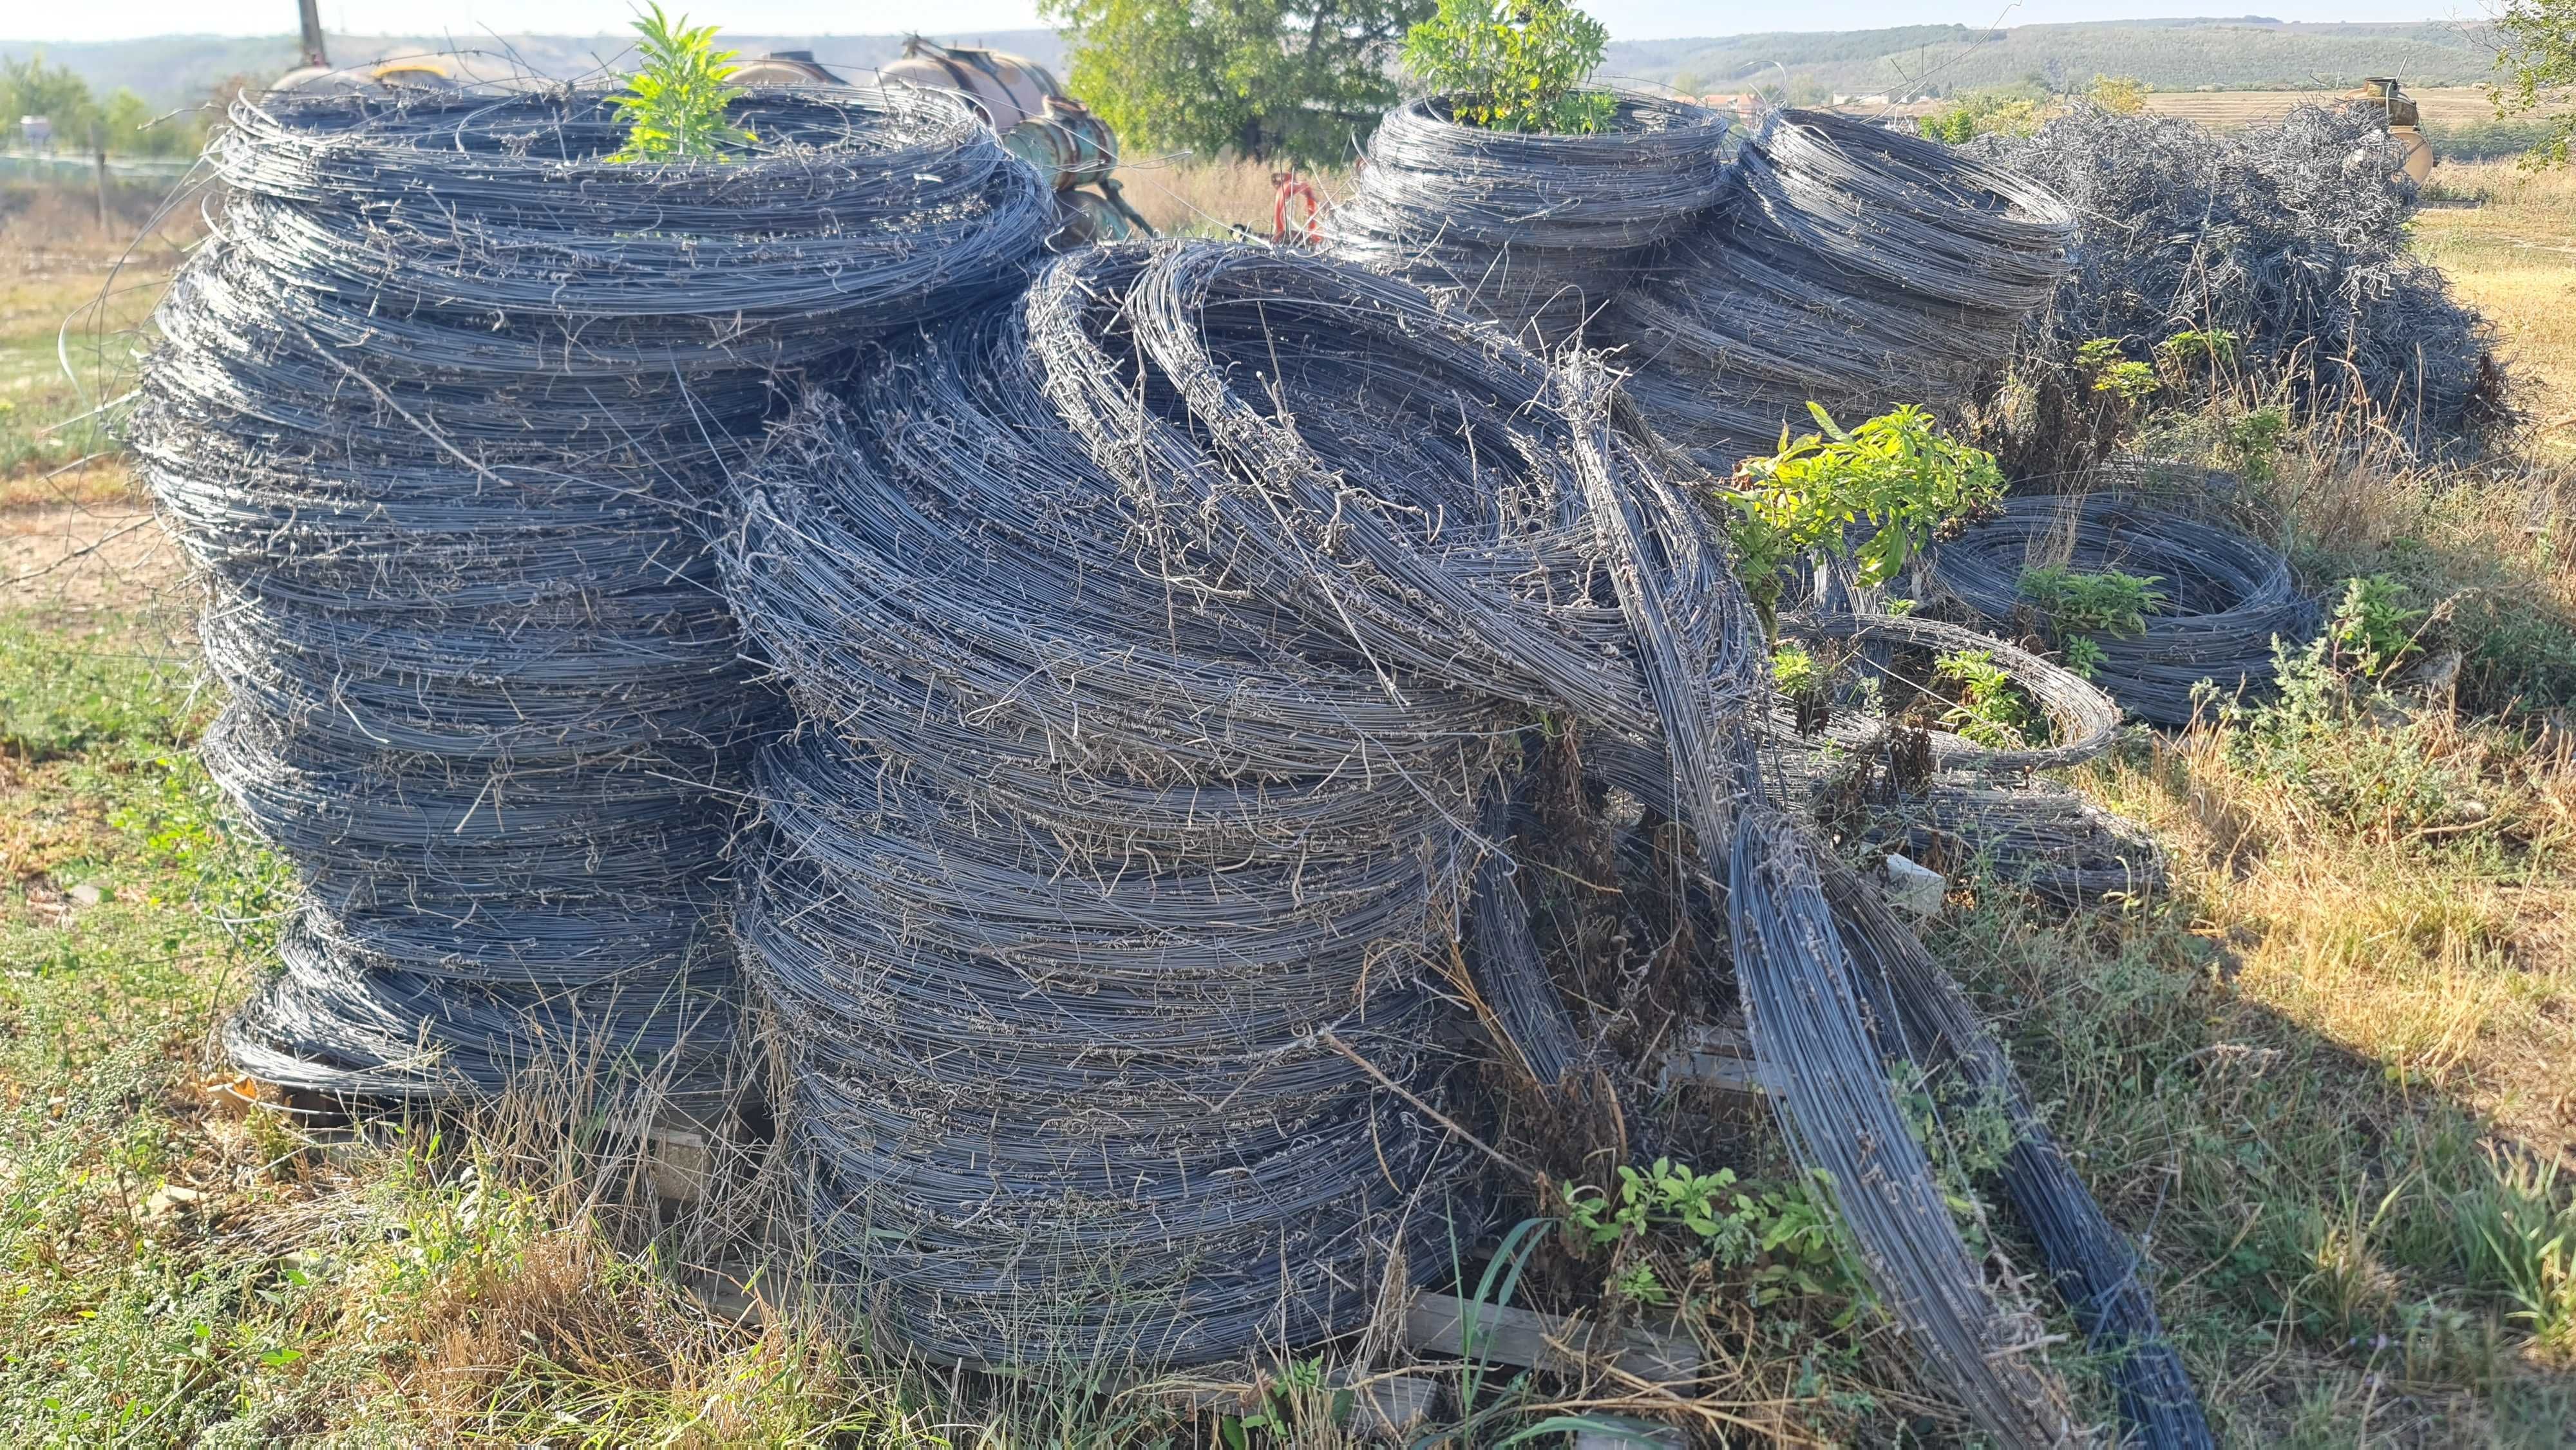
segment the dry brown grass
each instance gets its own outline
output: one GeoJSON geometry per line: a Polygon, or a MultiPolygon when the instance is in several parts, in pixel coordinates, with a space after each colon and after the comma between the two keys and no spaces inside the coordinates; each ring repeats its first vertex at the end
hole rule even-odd
{"type": "MultiPolygon", "coordinates": [[[[1159,165],[1126,165],[1118,173],[1128,198],[1158,231],[1168,234],[1228,236],[1238,227],[1259,239],[1271,238],[1277,189],[1271,167],[1248,161],[1182,161],[1159,165]]],[[[1328,203],[1348,192],[1349,172],[1336,168],[1302,173],[1328,203]]],[[[1292,225],[1303,220],[1302,202],[1289,214],[1292,225]]]]}
{"type": "Polygon", "coordinates": [[[2576,169],[2530,172],[2512,161],[2437,168],[2427,194],[2436,204],[2419,213],[2415,224],[2422,252],[2450,275],[2459,294],[2497,322],[2505,337],[2509,369],[2527,389],[2522,403],[2531,416],[2531,437],[2558,457],[2576,460],[2576,169]]]}

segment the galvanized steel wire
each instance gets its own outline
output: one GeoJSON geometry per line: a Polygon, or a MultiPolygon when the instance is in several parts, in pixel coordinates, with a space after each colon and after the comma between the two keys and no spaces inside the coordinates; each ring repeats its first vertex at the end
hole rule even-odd
{"type": "Polygon", "coordinates": [[[1545,348],[1574,339],[1614,294],[1632,282],[1650,247],[1683,231],[1718,201],[1726,175],[1723,147],[1732,125],[1727,114],[1678,101],[1622,95],[1599,132],[1574,134],[1517,133],[1454,121],[1447,97],[1413,100],[1385,114],[1373,135],[1351,197],[1329,217],[1327,245],[1333,255],[1407,278],[1428,289],[1456,294],[1477,312],[1504,320],[1527,341],[1545,348]]]}
{"type": "Polygon", "coordinates": [[[2143,499],[2100,492],[2082,496],[2027,496],[2008,500],[2000,514],[1935,547],[1927,563],[1928,578],[1937,595],[1989,630],[2016,635],[2059,632],[2020,586],[2026,569],[2043,566],[2151,577],[2162,598],[2139,632],[2097,631],[2090,636],[2100,657],[2092,677],[2128,711],[2157,724],[2182,725],[2194,719],[2201,682],[2208,681],[2221,701],[2265,690],[2273,679],[2276,647],[2302,645],[2318,628],[2320,605],[2300,591],[2283,556],[2251,539],[2143,499]]]}
{"type": "Polygon", "coordinates": [[[1953,412],[2005,354],[2025,312],[2045,301],[2068,262],[2073,215],[2046,189],[1939,144],[1832,113],[1789,109],[1770,118],[1737,156],[1724,200],[1648,259],[1602,320],[1601,336],[1619,345],[1637,397],[1658,429],[1722,474],[1748,454],[1772,451],[1782,426],[1811,430],[1810,400],[1850,422],[1907,401],[1953,412]]]}
{"type": "Polygon", "coordinates": [[[795,1142],[812,1156],[815,1218],[895,1329],[936,1352],[968,1358],[1213,1357],[1356,1324],[1393,1250],[1420,1276],[1424,1238],[1473,1205],[1435,1202],[1445,1072],[1428,1027],[1463,1004],[1442,970],[1477,861],[1490,858],[1496,794],[1545,713],[1662,744],[1653,775],[1733,900],[1758,1052],[1816,1088],[1788,1104],[1794,1142],[1829,1177],[1898,1317],[1987,1428],[2014,1443],[2052,1443],[2069,1429],[1984,1285],[1886,1086],[1886,1063],[1797,843],[1769,822],[1746,720],[1766,693],[1751,615],[1707,519],[1659,474],[1675,463],[1625,415],[1598,366],[1559,370],[1401,283],[1298,255],[1198,242],[1063,257],[1009,315],[961,319],[862,368],[849,403],[809,404],[754,473],[725,553],[736,610],[777,665],[803,723],[761,763],[769,840],[741,931],[797,1054],[795,1142]]]}
{"type": "Polygon", "coordinates": [[[759,94],[736,107],[760,145],[737,158],[690,164],[612,164],[625,129],[602,92],[552,89],[526,93],[244,97],[210,156],[225,189],[210,235],[165,298],[133,433],[149,486],[208,589],[201,638],[229,702],[205,744],[206,763],[248,821],[298,870],[305,898],[278,977],[226,1029],[243,1068],[282,1085],[360,1096],[485,1095],[541,1064],[718,1093],[734,1014],[733,955],[719,927],[740,757],[775,706],[746,678],[704,533],[723,480],[799,368],[826,364],[867,336],[1016,291],[1050,220],[1041,188],[957,103],[921,93],[759,94]]]}

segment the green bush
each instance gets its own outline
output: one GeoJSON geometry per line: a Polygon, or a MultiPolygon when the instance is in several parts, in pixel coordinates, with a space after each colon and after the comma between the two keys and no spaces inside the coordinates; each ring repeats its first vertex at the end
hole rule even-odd
{"type": "Polygon", "coordinates": [[[1819,404],[1809,403],[1822,432],[1792,439],[1785,426],[1775,455],[1745,459],[1724,497],[1736,514],[1729,524],[1740,576],[1769,634],[1781,590],[1781,570],[1817,553],[1855,559],[1858,584],[1871,588],[1888,582],[1931,541],[1993,508],[2005,489],[1993,456],[1958,442],[1943,432],[1931,413],[1909,404],[1844,431],[1819,404]],[[1864,521],[1875,530],[1855,549],[1846,540],[1846,527],[1864,521]]]}
{"type": "Polygon", "coordinates": [[[1410,74],[1452,98],[1452,117],[1461,123],[1500,131],[1584,134],[1598,130],[1613,114],[1616,100],[1607,93],[1580,89],[1600,63],[1607,44],[1606,26],[1560,0],[1441,0],[1436,14],[1410,28],[1401,51],[1404,67],[1410,74]]]}
{"type": "Polygon", "coordinates": [[[755,139],[750,132],[727,121],[727,107],[745,93],[727,82],[736,71],[734,51],[715,49],[716,26],[686,28],[686,15],[671,19],[656,2],[632,26],[639,34],[644,65],[629,81],[627,91],[610,99],[628,122],[627,145],[607,159],[618,163],[721,158],[729,148],[747,145],[755,139]]]}
{"type": "Polygon", "coordinates": [[[2128,636],[2143,634],[2147,616],[2160,610],[2166,599],[2156,587],[2160,576],[2137,576],[2118,571],[2082,572],[2059,566],[2026,567],[2018,579],[2018,593],[2034,602],[2060,637],[2105,633],[2128,636]]]}

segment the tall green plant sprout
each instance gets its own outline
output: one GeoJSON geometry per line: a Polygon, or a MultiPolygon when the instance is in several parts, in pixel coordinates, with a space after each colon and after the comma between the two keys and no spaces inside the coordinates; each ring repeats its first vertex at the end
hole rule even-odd
{"type": "Polygon", "coordinates": [[[628,163],[724,158],[728,149],[749,145],[756,139],[751,131],[730,124],[728,106],[746,93],[727,82],[736,71],[736,52],[715,48],[716,26],[686,27],[687,16],[669,17],[656,2],[634,21],[643,63],[624,92],[610,99],[628,123],[627,144],[607,160],[628,163]]]}
{"type": "Polygon", "coordinates": [[[1581,88],[1606,53],[1607,30],[1600,22],[1559,0],[1440,0],[1436,14],[1410,28],[1402,50],[1403,67],[1414,77],[1451,97],[1455,121],[1492,130],[1537,133],[1587,133],[1599,130],[1616,111],[1613,96],[1581,88]]]}

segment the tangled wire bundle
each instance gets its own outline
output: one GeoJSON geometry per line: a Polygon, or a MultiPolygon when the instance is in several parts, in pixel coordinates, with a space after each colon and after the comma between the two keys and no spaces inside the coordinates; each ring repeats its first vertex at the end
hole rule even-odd
{"type": "Polygon", "coordinates": [[[2055,565],[2083,573],[2118,572],[2151,579],[2162,600],[2145,614],[2143,631],[2097,630],[2089,635],[2099,656],[2092,675],[2125,709],[2156,724],[2179,725],[2191,721],[2198,684],[2209,680],[2223,699],[2266,687],[2273,677],[2276,644],[2301,644],[2319,627],[2319,604],[2298,592],[2285,559],[2253,540],[2122,495],[2101,493],[2078,496],[2026,496],[2008,500],[2002,514],[1935,548],[1928,565],[1933,589],[1987,627],[2008,633],[2067,633],[2023,587],[2028,569],[2055,565]]]}
{"type": "Polygon", "coordinates": [[[228,191],[211,238],[170,289],[135,422],[135,442],[160,507],[209,586],[201,636],[231,700],[205,745],[209,768],[255,827],[298,868],[306,899],[279,978],[230,1025],[229,1046],[247,1070],[278,1083],[363,1095],[491,1094],[539,1064],[712,1089],[731,1026],[731,950],[705,923],[720,908],[736,759],[769,711],[742,673],[702,522],[791,371],[843,353],[857,340],[1015,291],[1050,220],[1042,188],[954,101],[925,93],[756,95],[736,109],[761,146],[741,159],[655,166],[610,163],[625,127],[602,93],[244,97],[211,154],[228,191]]]}
{"type": "Polygon", "coordinates": [[[2077,260],[2023,341],[2015,368],[2045,393],[2027,431],[2059,430],[2086,405],[2090,380],[2076,362],[2076,350],[2091,339],[2116,339],[2131,360],[2168,363],[2167,382],[2201,394],[2241,386],[2268,400],[2284,387],[2313,416],[2364,403],[2418,450],[2474,436],[2501,415],[2490,328],[2479,315],[2452,298],[2442,275],[2411,248],[2407,225],[2416,201],[2383,115],[2361,106],[2299,106],[2279,123],[2221,133],[2178,119],[2076,108],[2025,138],[1985,137],[1971,148],[2056,190],[2080,217],[2077,260]],[[2162,351],[2183,332],[2227,334],[2229,358],[2214,368],[2162,351]]]}
{"type": "MultiPolygon", "coordinates": [[[[1784,614],[1782,635],[1812,641],[1850,641],[1909,649],[1919,661],[1967,652],[1998,669],[2038,711],[2049,741],[2028,747],[1982,744],[1945,729],[1921,709],[1931,699],[1920,685],[1884,668],[1823,721],[1803,720],[1783,703],[1765,721],[1766,780],[1776,801],[1852,835],[1898,850],[1945,873],[1971,869],[2066,905],[2085,905],[2109,893],[2145,893],[2163,882],[2164,860],[2154,840],[2071,791],[2030,777],[2031,772],[2094,760],[2112,743],[2119,719],[2118,706],[2103,689],[2049,660],[1961,626],[1915,616],[1784,614]],[[1875,697],[1875,712],[1847,707],[1875,697]]],[[[1864,668],[1884,664],[1863,654],[1864,668]]]]}
{"type": "Polygon", "coordinates": [[[1673,101],[1623,96],[1599,132],[1561,135],[1498,131],[1456,122],[1445,99],[1431,96],[1387,112],[1373,136],[1353,197],[1332,214],[1328,246],[1334,255],[1407,278],[1429,289],[1455,292],[1479,313],[1503,320],[1543,347],[1575,338],[1612,296],[1632,281],[1649,248],[1693,225],[1720,198],[1726,172],[1722,147],[1731,123],[1724,113],[1673,101]]]}
{"type": "Polygon", "coordinates": [[[1665,747],[1651,786],[1694,831],[1705,879],[1726,882],[1757,1052],[1801,1088],[1783,1103],[1794,1141],[1829,1180],[1891,1306],[1985,1425],[2015,1444],[2063,1434],[2045,1379],[2014,1343],[1886,1082],[1897,1044],[1876,1042],[1804,849],[1763,805],[1745,718],[1762,689],[1748,606],[1704,517],[1656,475],[1674,462],[1628,421],[1597,364],[1561,371],[1398,281],[1296,254],[1196,242],[1063,257],[1010,315],[963,319],[863,370],[854,402],[805,409],[754,475],[725,559],[736,611],[777,662],[805,725],[762,757],[759,792],[773,829],[739,929],[798,1054],[795,1140],[809,1156],[816,1220],[903,1333],[941,1352],[987,1358],[1214,1357],[1353,1324],[1393,1267],[1423,1276],[1450,1225],[1434,1163],[1451,1149],[1429,1024],[1460,991],[1440,973],[1503,778],[1547,713],[1665,747]]]}
{"type": "Polygon", "coordinates": [[[2006,353],[2023,314],[2047,299],[2065,265],[2074,221],[2062,203],[2038,185],[1929,141],[1829,113],[1792,110],[1782,113],[1741,150],[1726,200],[1660,249],[1604,319],[1602,333],[1623,347],[1634,393],[1658,428],[1718,472],[1774,447],[1781,427],[1808,428],[1811,399],[1837,414],[1873,415],[1903,401],[1951,410],[2006,353]]]}

